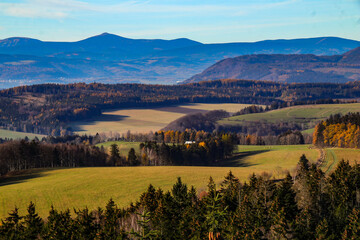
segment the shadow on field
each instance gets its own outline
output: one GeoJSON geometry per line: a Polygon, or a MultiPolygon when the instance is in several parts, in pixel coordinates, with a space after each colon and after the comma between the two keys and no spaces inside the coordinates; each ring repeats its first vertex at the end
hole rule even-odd
{"type": "Polygon", "coordinates": [[[124,115],[106,114],[101,114],[100,116],[96,116],[92,118],[87,119],[77,123],[76,125],[72,126],[73,131],[79,131],[77,132],[86,131],[83,127],[79,126],[80,125],[95,125],[97,121],[98,122],[118,122],[123,120],[127,118],[129,118],[129,116],[124,115]]]}
{"type": "Polygon", "coordinates": [[[204,113],[209,112],[208,110],[198,109],[187,108],[182,106],[170,106],[172,107],[168,107],[154,108],[153,110],[161,111],[166,112],[178,113],[187,114],[200,113],[204,113]]]}
{"type": "Polygon", "coordinates": [[[256,165],[257,164],[252,164],[244,161],[246,157],[252,156],[258,154],[270,151],[271,150],[259,150],[257,151],[250,151],[237,153],[235,154],[231,157],[221,162],[220,162],[218,166],[225,167],[247,167],[256,165]]]}
{"type": "Polygon", "coordinates": [[[15,184],[26,182],[27,180],[45,176],[48,175],[44,172],[47,171],[51,171],[48,169],[44,170],[32,171],[31,170],[27,171],[24,171],[13,173],[9,176],[6,176],[0,177],[0,187],[3,186],[5,186],[15,184]]]}

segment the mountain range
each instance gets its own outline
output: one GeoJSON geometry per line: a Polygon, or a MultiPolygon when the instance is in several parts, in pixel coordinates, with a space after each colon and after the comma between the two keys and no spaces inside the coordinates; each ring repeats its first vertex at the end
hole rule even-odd
{"type": "Polygon", "coordinates": [[[330,37],[284,40],[270,40],[248,43],[231,43],[205,44],[185,38],[171,40],[151,39],[131,39],[107,33],[103,33],[77,42],[49,42],[28,38],[17,37],[0,40],[0,88],[10,87],[25,84],[52,82],[60,83],[77,82],[100,82],[109,83],[128,82],[172,84],[186,80],[222,59],[251,54],[313,54],[321,56],[342,54],[350,50],[360,46],[359,41],[330,37]]]}
{"type": "Polygon", "coordinates": [[[342,55],[323,56],[319,56],[311,54],[262,54],[248,55],[225,59],[220,61],[206,69],[201,73],[190,78],[185,83],[222,79],[243,79],[264,80],[284,82],[290,83],[295,82],[299,83],[304,82],[326,82],[343,83],[351,81],[356,81],[360,80],[360,47],[349,51],[342,55]]]}

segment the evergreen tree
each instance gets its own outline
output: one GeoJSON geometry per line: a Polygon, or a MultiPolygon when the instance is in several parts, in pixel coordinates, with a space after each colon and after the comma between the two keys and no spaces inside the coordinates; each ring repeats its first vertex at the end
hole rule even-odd
{"type": "Polygon", "coordinates": [[[206,224],[208,228],[208,232],[209,240],[214,240],[221,239],[227,214],[227,207],[223,208],[221,204],[221,198],[220,194],[218,194],[213,198],[212,198],[210,202],[207,206],[206,219],[206,224]]]}
{"type": "Polygon", "coordinates": [[[311,228],[311,216],[308,209],[303,209],[297,216],[294,225],[294,238],[296,239],[303,240],[314,239],[314,234],[311,228]]]}
{"type": "Polygon", "coordinates": [[[316,236],[315,234],[316,240],[324,240],[329,239],[329,227],[326,219],[324,218],[318,225],[316,229],[316,236]]]}
{"type": "Polygon", "coordinates": [[[103,239],[120,239],[118,229],[119,231],[118,216],[118,210],[113,200],[111,199],[110,199],[106,206],[104,216],[104,221],[100,235],[103,239]]]}
{"type": "Polygon", "coordinates": [[[342,239],[345,240],[352,239],[350,240],[360,239],[360,210],[355,208],[354,208],[350,215],[348,217],[348,223],[345,228],[345,230],[342,236],[342,239]]]}
{"type": "Polygon", "coordinates": [[[240,187],[241,187],[239,179],[238,179],[233,175],[231,171],[230,170],[227,176],[226,176],[224,180],[221,184],[221,188],[220,191],[222,195],[222,198],[224,202],[225,206],[228,206],[229,210],[234,212],[239,205],[240,193],[240,187]]]}
{"type": "Polygon", "coordinates": [[[269,238],[272,239],[287,239],[288,237],[289,227],[287,223],[284,208],[280,208],[277,199],[273,202],[271,209],[270,208],[270,213],[272,217],[272,224],[270,228],[269,234],[269,238]]]}
{"type": "Polygon", "coordinates": [[[110,146],[110,154],[109,158],[108,163],[110,166],[114,166],[119,160],[120,162],[121,156],[120,158],[120,153],[117,143],[116,145],[115,143],[110,146]]]}
{"type": "Polygon", "coordinates": [[[24,226],[22,220],[24,218],[19,215],[18,208],[14,207],[16,208],[10,212],[8,217],[4,220],[6,221],[1,220],[0,233],[1,240],[2,239],[7,239],[11,240],[26,239],[24,233],[24,226]]]}
{"type": "Polygon", "coordinates": [[[178,176],[177,181],[174,185],[171,191],[175,202],[178,206],[180,209],[186,206],[190,203],[188,195],[187,186],[186,184],[182,183],[180,176],[179,178],[178,176]]]}
{"type": "Polygon", "coordinates": [[[86,208],[82,210],[74,210],[76,215],[77,215],[75,219],[74,220],[74,227],[76,234],[76,239],[86,240],[89,239],[95,239],[99,230],[100,226],[95,222],[95,217],[92,216],[91,212],[89,212],[88,208],[86,208]]]}
{"type": "Polygon", "coordinates": [[[28,239],[38,239],[41,234],[43,230],[43,222],[41,218],[38,215],[35,210],[35,204],[32,202],[30,202],[30,203],[27,210],[27,214],[24,218],[25,234],[25,238],[28,239]]]}
{"type": "Polygon", "coordinates": [[[160,232],[156,230],[152,230],[150,224],[150,212],[147,212],[145,209],[144,212],[142,214],[140,213],[137,214],[141,217],[140,218],[137,222],[140,228],[140,231],[138,232],[134,231],[134,228],[130,233],[131,235],[135,237],[135,239],[143,240],[147,240],[158,239],[159,233],[160,232]]]}
{"type": "Polygon", "coordinates": [[[284,180],[280,183],[277,189],[275,194],[276,196],[276,200],[278,203],[280,208],[283,208],[285,212],[285,216],[288,221],[290,221],[294,220],[298,212],[297,204],[295,199],[296,195],[295,191],[293,189],[293,181],[291,175],[288,173],[284,180]]]}
{"type": "Polygon", "coordinates": [[[139,164],[139,162],[137,156],[136,156],[134,148],[132,148],[129,150],[128,157],[128,164],[131,166],[135,166],[139,164]]]}
{"type": "Polygon", "coordinates": [[[73,221],[70,215],[70,211],[68,210],[59,213],[57,210],[55,210],[52,205],[50,212],[49,213],[48,220],[45,226],[45,230],[46,234],[44,234],[44,239],[54,239],[65,240],[70,239],[72,238],[73,230],[72,225],[73,227],[73,221]]]}
{"type": "Polygon", "coordinates": [[[210,198],[214,198],[216,195],[216,185],[212,177],[210,175],[208,186],[207,184],[208,189],[207,191],[209,199],[210,198]]]}

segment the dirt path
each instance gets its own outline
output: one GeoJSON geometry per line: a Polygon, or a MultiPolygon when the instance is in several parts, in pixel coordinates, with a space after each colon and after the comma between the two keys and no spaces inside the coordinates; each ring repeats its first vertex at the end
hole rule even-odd
{"type": "Polygon", "coordinates": [[[328,162],[330,162],[330,164],[328,168],[325,172],[325,174],[326,174],[330,173],[332,169],[334,166],[338,161],[337,157],[333,150],[334,149],[327,149],[327,157],[326,157],[328,162]]]}

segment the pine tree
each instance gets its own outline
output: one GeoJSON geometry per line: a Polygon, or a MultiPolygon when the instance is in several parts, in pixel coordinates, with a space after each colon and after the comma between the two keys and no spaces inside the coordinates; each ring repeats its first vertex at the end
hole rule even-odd
{"type": "Polygon", "coordinates": [[[72,238],[73,230],[72,225],[73,227],[73,221],[70,215],[70,211],[68,210],[59,213],[57,210],[56,211],[52,205],[50,212],[49,213],[48,220],[45,226],[45,230],[44,239],[56,239],[63,240],[70,239],[72,238]]]}
{"type": "Polygon", "coordinates": [[[305,209],[301,211],[296,218],[294,225],[294,238],[296,239],[303,240],[314,239],[313,233],[311,227],[311,216],[308,209],[305,209]]]}
{"type": "Polygon", "coordinates": [[[223,197],[224,204],[228,207],[230,211],[235,211],[236,209],[239,205],[240,191],[240,187],[241,187],[239,179],[238,179],[233,175],[231,171],[230,171],[221,184],[221,188],[220,191],[223,197]]]}
{"type": "Polygon", "coordinates": [[[171,191],[175,202],[176,203],[178,204],[178,207],[182,208],[189,204],[190,202],[188,197],[187,186],[186,184],[183,184],[180,177],[179,178],[178,176],[177,181],[174,185],[171,191]]]}
{"type": "Polygon", "coordinates": [[[207,184],[208,190],[207,189],[208,195],[209,198],[214,198],[216,195],[216,185],[212,177],[210,175],[208,186],[207,184]]]}
{"type": "Polygon", "coordinates": [[[342,240],[346,240],[350,239],[351,240],[360,239],[360,210],[355,208],[354,208],[352,212],[348,217],[348,223],[342,236],[342,240]]]}
{"type": "Polygon", "coordinates": [[[133,230],[129,233],[137,239],[142,240],[148,240],[157,239],[159,235],[159,231],[155,230],[152,230],[150,226],[150,212],[147,212],[145,209],[144,212],[142,214],[140,213],[137,214],[140,216],[140,220],[137,221],[137,222],[140,227],[140,232],[136,232],[132,229],[133,230]]]}
{"type": "Polygon", "coordinates": [[[28,213],[27,214],[24,218],[25,232],[25,237],[28,239],[37,239],[41,234],[43,230],[43,225],[44,225],[42,220],[38,215],[35,210],[35,204],[32,202],[30,202],[30,203],[27,210],[28,213]]]}
{"type": "Polygon", "coordinates": [[[99,229],[99,225],[95,223],[95,217],[92,216],[91,212],[89,212],[88,208],[84,208],[86,209],[75,211],[77,210],[74,210],[77,215],[75,219],[74,220],[74,226],[76,234],[76,239],[80,239],[84,240],[91,239],[95,239],[97,233],[99,229]]]}
{"type": "Polygon", "coordinates": [[[111,199],[110,199],[106,206],[104,216],[104,223],[102,227],[102,232],[99,234],[105,239],[117,239],[118,235],[118,226],[119,228],[118,221],[118,210],[113,200],[111,199]]]}
{"type": "Polygon", "coordinates": [[[291,175],[288,173],[284,180],[280,183],[277,189],[275,194],[276,196],[276,200],[278,201],[279,207],[284,209],[286,219],[290,221],[294,220],[298,212],[297,204],[295,199],[296,195],[295,191],[293,189],[293,181],[291,175]]]}
{"type": "Polygon", "coordinates": [[[6,218],[5,221],[1,220],[0,235],[1,239],[18,240],[22,239],[26,239],[24,233],[24,226],[22,221],[23,217],[20,216],[18,212],[18,208],[15,207],[15,209],[9,213],[9,217],[6,218]]]}
{"type": "Polygon", "coordinates": [[[284,208],[279,208],[279,203],[275,200],[272,205],[271,209],[270,210],[270,214],[272,217],[272,224],[270,230],[270,239],[287,239],[288,237],[288,231],[289,227],[286,220],[284,208]]]}
{"type": "Polygon", "coordinates": [[[128,157],[128,164],[131,166],[135,166],[139,164],[139,162],[137,156],[136,156],[134,148],[132,148],[129,150],[128,157]]]}
{"type": "Polygon", "coordinates": [[[223,232],[225,221],[227,214],[227,208],[223,209],[221,205],[221,199],[220,194],[217,194],[211,201],[207,206],[206,219],[206,224],[208,228],[208,232],[209,240],[214,240],[221,239],[221,233],[223,232]]]}
{"type": "Polygon", "coordinates": [[[120,156],[120,152],[117,144],[112,144],[110,147],[110,156],[108,162],[108,163],[110,166],[114,166],[119,160],[120,162],[121,157],[120,156]]]}
{"type": "Polygon", "coordinates": [[[329,228],[327,220],[324,218],[318,225],[316,229],[316,236],[315,234],[316,240],[324,240],[328,239],[329,231],[328,227],[329,228]]]}

